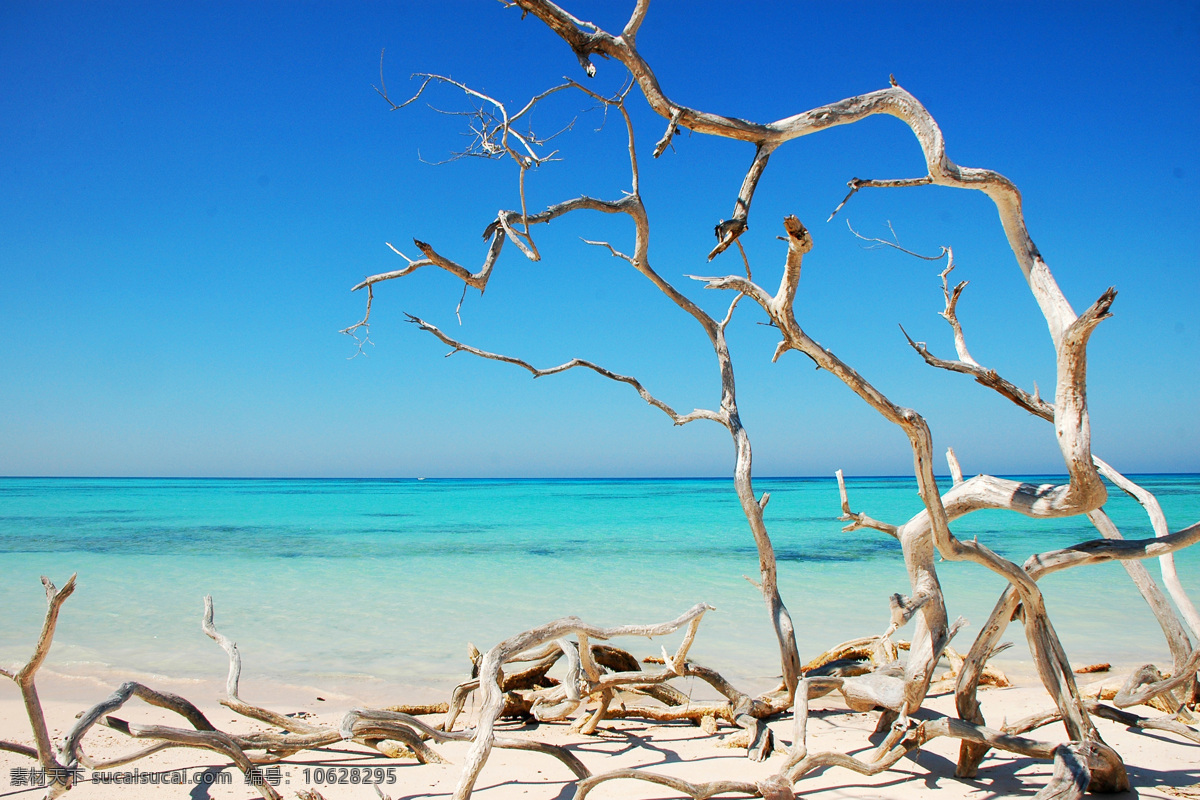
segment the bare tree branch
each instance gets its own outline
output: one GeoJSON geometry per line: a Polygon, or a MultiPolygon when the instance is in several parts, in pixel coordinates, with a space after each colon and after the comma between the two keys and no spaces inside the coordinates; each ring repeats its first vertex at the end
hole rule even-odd
{"type": "MultiPolygon", "coordinates": [[[[1100,741],[1043,601],[1036,578],[1052,570],[1107,559],[1137,559],[1168,553],[1195,541],[1184,535],[1137,542],[1109,539],[1037,556],[1023,567],[976,541],[960,541],[951,530],[952,521],[980,509],[1003,509],[1042,519],[1090,514],[1105,531],[1099,509],[1108,495],[1092,459],[1086,392],[1086,350],[1091,334],[1108,313],[1116,293],[1111,289],[1080,316],[1073,311],[1029,236],[1017,187],[997,172],[957,166],[948,156],[940,128],[918,100],[897,84],[768,123],[756,123],[689,108],[669,100],[637,48],[636,38],[649,4],[640,0],[618,36],[576,17],[549,0],[512,0],[511,4],[541,20],[568,44],[589,76],[596,74],[592,55],[618,60],[668,126],[652,152],[658,158],[682,129],[755,144],[754,157],[740,187],[731,218],[718,224],[711,259],[737,242],[747,275],[705,278],[706,287],[736,292],[723,321],[712,318],[650,267],[648,214],[642,200],[632,121],[624,105],[628,87],[611,99],[574,85],[608,108],[616,105],[627,125],[632,190],[618,202],[576,198],[531,216],[526,208],[524,179],[534,157],[533,141],[512,130],[507,110],[494,99],[454,83],[478,101],[471,134],[483,152],[489,144],[512,156],[519,170],[520,212],[500,212],[484,234],[493,240],[484,268],[475,274],[419,242],[424,258],[405,269],[368,279],[361,287],[434,264],[482,291],[504,238],[512,238],[528,258],[540,258],[529,227],[578,209],[627,214],[634,226],[634,247],[627,255],[608,243],[584,240],[629,263],[702,327],[713,348],[721,374],[721,410],[692,414],[719,421],[729,429],[736,447],[735,486],[759,553],[762,590],[780,647],[783,686],[777,702],[797,704],[797,729],[803,734],[799,697],[840,689],[851,708],[885,707],[880,723],[887,735],[870,758],[809,752],[802,736],[793,745],[787,781],[817,766],[838,765],[869,774],[881,771],[934,735],[954,736],[963,742],[963,753],[1002,747],[1056,761],[1056,776],[1040,797],[1075,796],[1085,788],[1119,791],[1128,785],[1120,757],[1100,741]],[[932,435],[923,416],[897,403],[805,332],[794,312],[803,258],[813,247],[812,236],[795,216],[784,220],[787,248],[780,285],[773,295],[754,282],[740,238],[747,231],[751,201],[773,151],[787,141],[881,113],[899,118],[913,131],[924,157],[927,175],[901,180],[853,180],[835,215],[859,189],[937,185],[983,191],[995,204],[1014,256],[1045,319],[1054,349],[1056,376],[1052,405],[985,370],[970,354],[956,312],[966,282],[948,286],[954,258],[948,247],[930,260],[949,256],[941,276],[945,318],[954,333],[957,361],[936,360],[922,343],[908,341],[929,364],[966,373],[1052,423],[1069,480],[1062,485],[1034,485],[982,475],[965,481],[952,452],[947,455],[954,483],[943,495],[934,474],[932,435]],[[897,527],[852,512],[842,484],[844,519],[894,535],[902,543],[912,596],[893,595],[891,630],[915,617],[912,647],[903,669],[803,680],[792,621],[779,596],[774,551],[762,516],[766,500],[753,492],[750,441],[738,414],[726,328],[743,296],[761,306],[782,338],[774,356],[796,349],[842,382],[909,438],[923,511],[897,527]],[[1020,607],[1030,652],[1070,737],[1066,745],[1015,742],[982,728],[973,683],[998,644],[995,639],[1020,607]],[[913,728],[907,716],[921,708],[936,664],[961,622],[950,623],[935,565],[937,557],[974,562],[1004,577],[1010,586],[958,671],[959,712],[970,722],[930,721],[913,728]]],[[[601,718],[625,712],[610,707],[611,692],[621,686],[655,687],[680,671],[708,679],[730,702],[718,708],[752,733],[751,755],[770,747],[753,702],[686,660],[664,656],[671,669],[653,677],[629,671],[603,676],[591,665],[589,631],[575,630],[580,646],[559,644],[570,665],[568,686],[540,687],[519,701],[549,718],[579,709],[588,688],[599,705],[579,727],[593,731],[601,718]]],[[[509,700],[501,700],[500,668],[522,650],[490,653],[480,666],[480,680],[461,684],[450,704],[446,727],[451,726],[465,692],[482,689],[487,718],[492,721],[509,700]]],[[[536,377],[582,366],[629,385],[679,424],[680,416],[645,392],[640,383],[577,359],[549,369],[466,346],[413,316],[411,320],[455,349],[521,366],[536,377]]],[[[469,764],[455,793],[458,800],[467,798],[493,735],[488,722],[477,731],[469,764]]],[[[1151,676],[1126,694],[1167,693],[1176,684],[1151,676]]],[[[593,777],[588,787],[619,776],[661,782],[645,774],[612,773],[593,777]]],[[[711,786],[674,787],[697,797],[718,793],[711,786]]],[[[692,718],[670,705],[656,712],[663,718],[692,718]]],[[[762,797],[778,790],[757,786],[739,790],[762,797]]],[[[504,645],[550,633],[536,628],[504,645]]],[[[914,254],[894,241],[869,240],[914,254]]],[[[974,768],[960,755],[960,775],[974,768]]]]}
{"type": "Polygon", "coordinates": [[[850,507],[843,473],[840,468],[835,474],[837,479],[841,501],[842,516],[838,518],[843,521],[848,521],[852,523],[842,528],[845,533],[862,528],[870,528],[886,533],[894,538],[898,538],[898,527],[892,524],[880,522],[862,513],[853,512],[850,507]]]}
{"type": "Polygon", "coordinates": [[[527,370],[536,378],[560,373],[576,367],[585,367],[611,380],[631,385],[648,404],[661,410],[670,417],[675,425],[681,425],[700,419],[708,419],[728,427],[728,420],[720,413],[702,409],[696,409],[688,414],[680,415],[669,406],[651,395],[637,379],[612,372],[589,361],[577,358],[560,365],[545,369],[540,369],[518,358],[488,352],[462,343],[448,336],[435,326],[413,315],[406,315],[409,321],[455,349],[449,355],[459,352],[466,352],[487,359],[513,364],[527,370]]]}
{"type": "Polygon", "coordinates": [[[924,342],[914,341],[901,325],[901,330],[909,344],[928,364],[937,368],[969,375],[975,378],[976,382],[992,389],[1032,413],[1049,421],[1054,420],[1054,406],[1034,394],[1029,393],[1002,377],[994,370],[982,367],[973,361],[969,362],[944,360],[932,355],[924,342]]]}
{"type": "Polygon", "coordinates": [[[826,221],[831,221],[836,215],[859,190],[865,187],[896,188],[926,185],[933,183],[933,179],[928,176],[912,179],[868,180],[856,178],[851,179],[847,184],[851,190],[832,212],[826,221]]]}
{"type": "Polygon", "coordinates": [[[240,653],[235,643],[216,629],[214,618],[214,605],[211,595],[204,597],[204,613],[202,621],[202,629],[205,634],[216,642],[229,656],[229,671],[227,677],[225,692],[226,696],[222,704],[242,715],[283,728],[287,731],[300,734],[319,733],[322,729],[298,719],[245,703],[239,696],[239,684],[242,666],[240,653]]]}
{"type": "MultiPolygon", "coordinates": [[[[1169,535],[1169,529],[1166,518],[1155,496],[1127,478],[1101,459],[1093,455],[1093,460],[1101,474],[1139,502],[1147,512],[1155,535],[1161,538],[1169,535]]],[[[1164,582],[1171,596],[1193,635],[1200,643],[1200,615],[1184,590],[1177,574],[1173,554],[1167,553],[1159,558],[1164,582]]]]}
{"type": "Polygon", "coordinates": [[[13,680],[19,688],[33,735],[35,746],[30,748],[20,744],[5,742],[0,749],[36,758],[41,768],[46,771],[49,781],[46,798],[52,800],[69,790],[73,783],[73,774],[58,761],[36,686],[36,674],[47,658],[52,644],[61,607],[74,592],[76,575],[72,574],[60,590],[44,575],[41,579],[45,592],[47,606],[40,634],[33,652],[27,661],[15,671],[0,668],[0,674],[13,680]]]}
{"type": "MultiPolygon", "coordinates": [[[[889,221],[888,226],[893,236],[893,241],[872,237],[868,237],[855,230],[847,219],[847,228],[855,237],[863,241],[873,243],[878,246],[886,246],[925,261],[937,261],[950,255],[949,262],[952,266],[953,260],[952,251],[946,247],[942,247],[941,252],[934,256],[927,256],[905,248],[899,244],[897,236],[889,221]]],[[[953,268],[949,265],[946,272],[953,268]]]]}

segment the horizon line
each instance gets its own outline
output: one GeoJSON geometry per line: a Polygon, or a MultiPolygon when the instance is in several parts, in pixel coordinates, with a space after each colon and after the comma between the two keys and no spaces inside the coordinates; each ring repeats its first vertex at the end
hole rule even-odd
{"type": "MultiPolygon", "coordinates": [[[[256,480],[283,481],[287,480],[356,481],[444,481],[455,480],[488,481],[504,480],[519,481],[643,481],[734,480],[732,475],[663,476],[418,476],[290,476],[186,475],[0,475],[0,480],[256,480]]],[[[759,475],[754,477],[760,480],[836,480],[833,474],[815,475],[759,475]]],[[[995,473],[992,477],[1007,478],[1067,477],[1067,473],[1031,472],[995,473]]],[[[845,476],[846,480],[861,479],[917,479],[913,474],[859,474],[845,476]]],[[[1126,474],[1141,476],[1200,476],[1200,472],[1131,472],[1126,474]]],[[[948,473],[935,475],[937,479],[953,477],[948,473]]]]}

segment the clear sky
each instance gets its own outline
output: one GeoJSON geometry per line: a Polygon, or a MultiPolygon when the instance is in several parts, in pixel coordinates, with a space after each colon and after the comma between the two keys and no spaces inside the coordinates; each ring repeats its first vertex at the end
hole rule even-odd
{"type": "MultiPolygon", "coordinates": [[[[581,235],[632,247],[625,221],[582,214],[541,231],[542,263],[531,264],[509,246],[484,297],[468,292],[460,328],[453,313],[462,285],[437,269],[379,286],[368,358],[337,331],[360,318],[365,298],[348,290],[364,276],[400,266],[386,240],[415,256],[414,236],[471,266],[482,263],[484,225],[518,201],[512,165],[473,159],[432,167],[461,144],[461,121],[419,103],[392,113],[374,91],[382,48],[391,93],[410,92],[413,71],[447,73],[514,105],[580,70],[570,51],[539,22],[495,3],[143,3],[15,1],[0,6],[0,475],[196,476],[598,476],[727,475],[733,458],[727,432],[706,421],[677,429],[628,389],[583,371],[534,381],[517,368],[458,355],[401,320],[405,311],[422,316],[473,344],[549,366],[579,355],[631,375],[680,410],[717,404],[716,368],[701,331],[626,266],[578,242],[581,235]]],[[[742,3],[658,2],[652,6],[638,42],[671,97],[705,109],[764,122],[886,85],[890,72],[938,119],[957,163],[1002,171],[1022,189],[1032,235],[1077,311],[1115,284],[1114,316],[1092,338],[1089,395],[1096,452],[1124,471],[1200,471],[1200,5],[1193,3],[742,3]]],[[[927,252],[951,245],[968,288],[959,308],[974,357],[1024,387],[1054,385],[1050,338],[984,196],[941,188],[863,191],[828,225],[850,177],[916,177],[924,171],[916,142],[900,121],[879,118],[791,142],[773,156],[744,239],[759,281],[774,286],[782,263],[781,218],[796,213],[814,233],[797,307],[803,328],[899,401],[927,415],[938,447],[954,446],[967,473],[1061,472],[1051,428],[962,376],[934,372],[907,348],[897,324],[944,356],[954,353],[940,310],[939,266],[860,246],[844,226],[883,236],[890,221],[904,246],[927,252]]],[[[912,470],[906,441],[839,383],[793,352],[771,365],[775,336],[747,302],[730,328],[742,410],[762,475],[903,474],[912,470]]],[[[751,147],[684,134],[658,162],[648,155],[665,126],[633,92],[655,268],[717,314],[729,300],[681,277],[739,271],[735,253],[705,264],[715,222],[729,216],[751,147]]],[[[576,94],[562,94],[537,114],[543,132],[578,119],[558,143],[563,158],[530,174],[528,196],[535,209],[580,193],[616,198],[628,182],[623,130],[576,94]]],[[[567,2],[567,8],[610,29],[621,27],[631,2],[567,2]]],[[[624,77],[620,64],[600,61],[594,87],[609,92],[624,77]]],[[[464,109],[461,96],[442,89],[428,97],[439,109],[464,109]]]]}

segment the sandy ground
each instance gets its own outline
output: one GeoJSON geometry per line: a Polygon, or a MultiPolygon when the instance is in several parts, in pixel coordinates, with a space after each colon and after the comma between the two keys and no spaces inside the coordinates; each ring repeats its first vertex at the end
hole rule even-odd
{"type": "MultiPolygon", "coordinates": [[[[595,772],[634,766],[697,781],[720,779],[759,780],[778,770],[783,756],[777,753],[762,764],[749,761],[742,750],[722,745],[737,729],[722,727],[714,737],[689,724],[650,726],[637,722],[616,721],[604,724],[598,736],[587,737],[569,733],[566,725],[543,725],[537,734],[541,739],[567,745],[595,772]]],[[[869,779],[835,767],[808,774],[797,787],[798,796],[825,799],[993,798],[1031,796],[1046,782],[1051,764],[994,752],[985,762],[976,780],[962,781],[953,777],[958,742],[940,738],[883,774],[869,779]]],[[[279,765],[278,788],[287,799],[314,788],[329,800],[365,800],[450,797],[468,746],[450,742],[436,747],[451,763],[422,765],[407,759],[391,760],[349,744],[300,753],[279,765]],[[381,793],[363,781],[379,781],[381,793]]],[[[102,784],[89,772],[67,796],[73,799],[242,800],[260,796],[222,758],[206,751],[174,748],[111,772],[137,773],[138,784],[102,784]],[[197,782],[163,785],[164,776],[197,782]]],[[[1200,746],[1166,733],[1137,733],[1114,723],[1097,719],[1103,738],[1123,755],[1136,790],[1127,797],[1174,798],[1168,789],[1200,783],[1200,746]]],[[[495,749],[478,780],[475,796],[483,800],[567,800],[574,792],[573,775],[555,759],[534,753],[495,749]]],[[[847,712],[837,696],[815,700],[809,727],[809,750],[866,751],[876,715],[847,712]]],[[[54,736],[62,736],[81,710],[101,700],[112,687],[99,680],[47,675],[38,683],[54,736]]],[[[256,687],[245,685],[243,697],[284,712],[306,711],[319,721],[335,724],[343,712],[363,699],[298,687],[256,687]]],[[[1041,688],[990,689],[981,694],[985,713],[992,727],[1050,706],[1041,688]]],[[[217,726],[236,733],[262,729],[215,703],[220,688],[212,683],[160,684],[155,687],[177,692],[196,702],[217,726]]],[[[39,798],[44,790],[20,783],[33,761],[0,751],[0,798],[39,798]]],[[[32,743],[16,687],[0,688],[0,739],[32,743]]],[[[680,797],[668,789],[640,781],[624,780],[602,784],[592,795],[595,800],[680,797]]],[[[84,742],[92,757],[113,757],[130,749],[129,739],[97,726],[84,742]]],[[[178,719],[135,700],[117,714],[130,721],[182,724],[178,719]]],[[[953,713],[953,697],[942,693],[928,702],[928,714],[953,713]]],[[[778,742],[791,742],[790,720],[772,723],[778,742]]],[[[1028,735],[1050,741],[1064,737],[1060,724],[1028,735]]],[[[529,735],[526,729],[505,724],[505,735],[529,735]]],[[[1113,686],[1120,678],[1108,677],[1104,684],[1113,686]]],[[[1139,712],[1152,716],[1158,713],[1143,707],[1139,712]]]]}

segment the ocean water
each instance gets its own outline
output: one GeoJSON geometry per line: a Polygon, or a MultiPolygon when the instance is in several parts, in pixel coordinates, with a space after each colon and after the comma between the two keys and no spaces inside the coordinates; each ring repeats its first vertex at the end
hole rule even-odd
{"type": "MultiPolygon", "coordinates": [[[[324,687],[444,690],[464,676],[467,641],[483,649],[530,626],[572,613],[600,625],[659,622],[673,618],[699,601],[716,606],[701,626],[692,657],[755,687],[778,675],[777,651],[759,593],[743,576],[757,577],[757,555],[729,480],[369,480],[59,479],[0,478],[0,662],[23,661],[36,640],[45,606],[40,574],[60,584],[77,571],[78,590],[64,607],[48,668],[62,672],[224,679],[226,655],[201,633],[202,597],[214,595],[218,626],[242,648],[245,678],[324,687]]],[[[897,542],[869,529],[843,534],[836,482],[823,479],[759,479],[755,488],[773,495],[765,515],[778,555],[781,591],[795,621],[803,659],[849,638],[882,632],[888,622],[888,595],[910,592],[897,542]]],[[[1108,564],[1073,569],[1044,579],[1048,607],[1068,653],[1076,663],[1165,661],[1163,636],[1120,565],[1108,564]]],[[[954,530],[1020,562],[1031,554],[1099,537],[1084,519],[1039,521],[1004,512],[979,512],[957,523],[954,530]]],[[[965,651],[1005,584],[974,564],[940,563],[950,614],[969,620],[954,645],[965,651]]],[[[899,523],[921,508],[912,478],[848,479],[852,506],[880,519],[899,523]]],[[[1157,495],[1174,530],[1200,520],[1200,475],[1152,475],[1137,479],[1157,495]]],[[[1129,539],[1153,535],[1142,509],[1112,488],[1107,509],[1129,539]]],[[[1180,577],[1195,602],[1200,602],[1200,547],[1177,556],[1180,577]]],[[[999,662],[1013,671],[1029,665],[1020,625],[1014,623],[1007,638],[1017,643],[999,662]]],[[[658,652],[659,642],[625,642],[640,655],[658,652]]]]}

